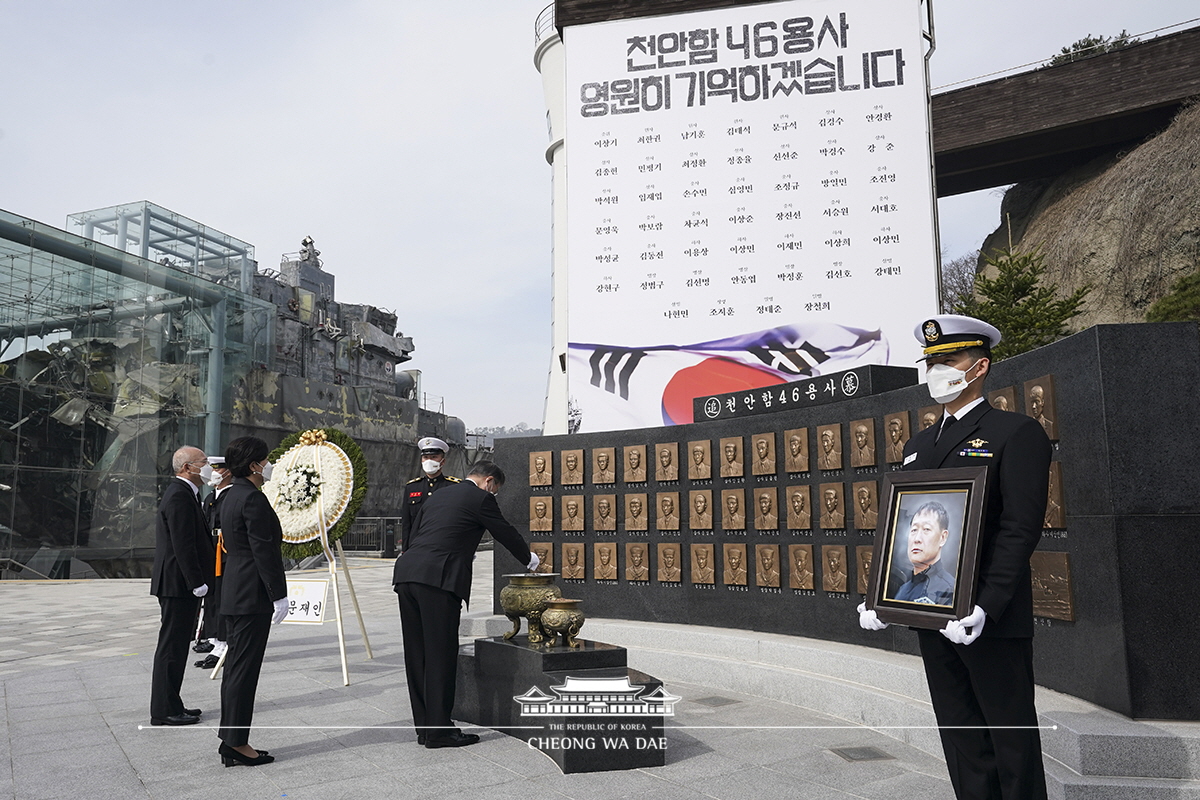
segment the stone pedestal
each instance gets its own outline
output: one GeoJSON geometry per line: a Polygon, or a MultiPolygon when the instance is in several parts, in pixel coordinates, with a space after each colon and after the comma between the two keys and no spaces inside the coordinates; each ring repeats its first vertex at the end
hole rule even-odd
{"type": "Polygon", "coordinates": [[[502,637],[482,638],[460,648],[457,667],[457,691],[453,718],[497,730],[527,742],[553,759],[563,773],[592,772],[664,765],[666,745],[663,720],[677,699],[665,694],[660,680],[628,668],[625,648],[581,639],[579,648],[531,646],[526,635],[506,641],[502,637]]]}

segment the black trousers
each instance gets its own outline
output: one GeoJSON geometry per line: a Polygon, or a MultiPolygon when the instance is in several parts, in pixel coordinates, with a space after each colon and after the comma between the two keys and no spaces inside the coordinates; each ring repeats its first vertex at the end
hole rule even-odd
{"type": "Polygon", "coordinates": [[[152,718],[163,718],[184,713],[184,704],[179,695],[187,666],[189,651],[200,601],[192,596],[182,597],[159,597],[161,620],[160,630],[153,663],[150,710],[152,718]]]}
{"type": "Polygon", "coordinates": [[[433,736],[448,734],[456,730],[451,722],[456,686],[456,670],[461,599],[452,593],[435,587],[417,583],[401,583],[395,585],[399,600],[406,674],[415,727],[418,733],[433,736]]]}
{"type": "Polygon", "coordinates": [[[1032,638],[980,638],[968,646],[953,644],[937,631],[920,630],[918,636],[933,705],[939,726],[951,782],[959,800],[1044,800],[1047,795],[1037,716],[1034,704],[1034,681],[1032,661],[1032,638]]]}
{"type": "Polygon", "coordinates": [[[210,585],[210,589],[203,600],[203,620],[196,640],[215,639],[222,642],[226,641],[224,621],[224,616],[220,614],[221,578],[217,576],[210,585]]]}
{"type": "Polygon", "coordinates": [[[258,614],[227,616],[225,622],[228,647],[221,686],[221,712],[219,738],[232,748],[248,744],[249,732],[252,721],[256,691],[271,626],[271,614],[258,614]]]}

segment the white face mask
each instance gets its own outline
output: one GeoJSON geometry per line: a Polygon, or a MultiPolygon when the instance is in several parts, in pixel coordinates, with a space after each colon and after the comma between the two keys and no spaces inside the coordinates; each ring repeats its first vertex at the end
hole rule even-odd
{"type": "Polygon", "coordinates": [[[207,464],[200,468],[199,476],[203,482],[213,486],[212,480],[214,472],[212,466],[207,464]]]}
{"type": "Polygon", "coordinates": [[[225,480],[225,475],[214,470],[213,470],[210,477],[206,481],[210,487],[216,488],[225,480]]]}
{"type": "Polygon", "coordinates": [[[266,461],[262,467],[260,473],[264,482],[270,481],[273,470],[273,465],[270,461],[266,461]]]}
{"type": "Polygon", "coordinates": [[[926,379],[927,387],[932,398],[939,403],[948,403],[957,399],[969,384],[980,376],[967,380],[965,374],[979,364],[978,360],[965,370],[959,370],[947,364],[937,364],[929,367],[926,373],[926,379]]]}
{"type": "Polygon", "coordinates": [[[430,459],[422,460],[422,470],[428,475],[432,476],[441,470],[442,466],[442,462],[430,459]]]}

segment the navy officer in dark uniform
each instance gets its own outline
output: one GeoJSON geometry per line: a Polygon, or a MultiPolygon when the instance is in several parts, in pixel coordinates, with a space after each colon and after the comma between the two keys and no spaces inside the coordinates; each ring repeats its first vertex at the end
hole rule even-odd
{"type": "Polygon", "coordinates": [[[402,551],[408,547],[412,528],[412,523],[425,500],[437,490],[450,484],[461,483],[460,479],[443,474],[443,467],[450,446],[444,441],[435,437],[424,437],[418,441],[423,475],[408,482],[405,487],[401,518],[402,551]]]}
{"type": "Polygon", "coordinates": [[[540,563],[517,530],[503,518],[494,495],[505,482],[504,472],[491,461],[481,461],[472,466],[465,481],[441,489],[422,504],[411,535],[406,532],[406,545],[394,567],[393,584],[399,600],[406,674],[418,742],[428,748],[459,747],[479,742],[479,735],[462,733],[450,722],[455,693],[458,638],[461,604],[469,599],[474,556],[485,529],[531,573],[540,563]]]}
{"type": "MultiPolygon", "coordinates": [[[[991,349],[1001,341],[997,328],[970,317],[944,315],[925,320],[914,331],[924,348],[927,386],[934,400],[945,405],[941,420],[912,437],[905,445],[903,468],[913,470],[986,465],[987,492],[974,609],[967,617],[949,622],[944,630],[918,630],[919,643],[951,781],[959,800],[1041,800],[1047,796],[1037,714],[1034,704],[1032,588],[1029,559],[1040,539],[1046,503],[1051,444],[1041,425],[1029,416],[997,410],[984,401],[983,383],[991,364],[991,349]]],[[[860,606],[860,626],[873,631],[886,627],[873,611],[860,606]]]]}

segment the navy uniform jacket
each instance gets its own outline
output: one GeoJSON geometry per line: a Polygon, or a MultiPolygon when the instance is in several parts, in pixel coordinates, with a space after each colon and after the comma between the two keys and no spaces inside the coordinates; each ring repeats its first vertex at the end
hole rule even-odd
{"type": "Polygon", "coordinates": [[[985,401],[978,404],[936,441],[940,422],[913,436],[905,445],[905,470],[987,466],[987,494],[981,537],[981,558],[975,603],[986,611],[988,618],[982,637],[1033,637],[1031,572],[1029,562],[1042,533],[1047,494],[1051,444],[1041,425],[1031,417],[995,409],[985,401]],[[963,455],[968,448],[991,456],[963,455]]]}
{"type": "Polygon", "coordinates": [[[472,577],[472,564],[477,547],[485,530],[491,533],[495,540],[504,546],[524,568],[531,560],[531,553],[521,534],[503,518],[495,497],[469,481],[462,481],[441,489],[424,501],[420,511],[413,521],[413,531],[394,567],[393,584],[418,583],[440,588],[455,595],[465,601],[469,600],[472,577]]]}
{"type": "Polygon", "coordinates": [[[220,518],[226,552],[223,556],[223,568],[221,598],[221,614],[228,615],[267,614],[273,613],[273,602],[287,596],[286,578],[281,555],[282,529],[278,518],[265,495],[246,478],[235,478],[223,495],[220,506],[220,518]]]}
{"type": "Polygon", "coordinates": [[[446,475],[444,472],[433,478],[422,476],[411,480],[404,486],[404,498],[401,513],[401,551],[407,549],[414,521],[422,506],[423,502],[437,490],[446,486],[461,483],[460,479],[446,475]]]}
{"type": "Polygon", "coordinates": [[[156,517],[156,542],[150,593],[159,597],[192,597],[194,589],[206,584],[212,587],[215,570],[215,549],[200,502],[191,487],[177,477],[172,477],[158,506],[156,517]]]}

